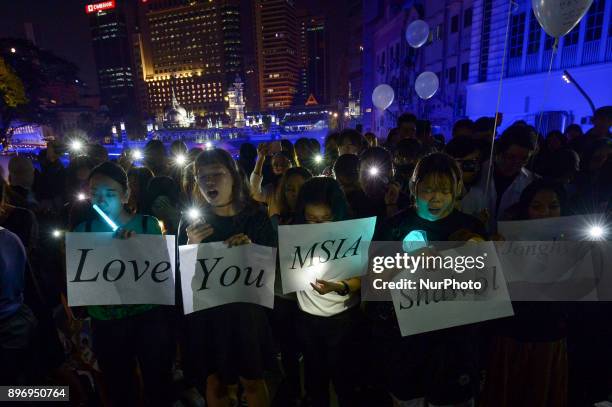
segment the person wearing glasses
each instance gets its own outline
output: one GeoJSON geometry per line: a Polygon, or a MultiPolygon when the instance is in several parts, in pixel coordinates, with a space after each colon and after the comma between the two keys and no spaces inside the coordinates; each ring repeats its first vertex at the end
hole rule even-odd
{"type": "Polygon", "coordinates": [[[489,233],[495,233],[498,220],[510,206],[518,202],[523,189],[538,177],[525,167],[536,149],[536,137],[529,127],[520,125],[513,125],[504,131],[501,137],[495,142],[494,153],[490,182],[487,195],[487,173],[489,166],[489,160],[483,162],[480,177],[475,167],[476,163],[470,162],[477,154],[464,155],[460,163],[464,174],[464,182],[469,185],[470,181],[474,181],[468,192],[461,201],[461,210],[469,214],[478,214],[481,219],[485,221],[489,233]],[[465,173],[467,171],[467,181],[465,173]]]}
{"type": "Polygon", "coordinates": [[[480,181],[481,176],[483,176],[482,167],[485,155],[489,150],[487,143],[464,136],[456,136],[445,147],[444,152],[453,157],[458,164],[462,171],[463,187],[461,192],[457,199],[458,209],[469,214],[482,218],[482,214],[478,212],[469,212],[475,208],[470,207],[470,199],[475,196],[480,196],[484,194],[476,184],[480,181]]]}

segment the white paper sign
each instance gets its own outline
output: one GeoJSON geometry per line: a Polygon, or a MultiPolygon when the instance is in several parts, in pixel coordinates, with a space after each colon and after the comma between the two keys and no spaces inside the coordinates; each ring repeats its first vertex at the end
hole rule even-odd
{"type": "MultiPolygon", "coordinates": [[[[488,242],[491,246],[487,249],[488,257],[485,269],[474,271],[471,276],[467,274],[453,275],[460,280],[471,278],[475,281],[486,282],[483,286],[483,290],[478,295],[474,295],[474,291],[419,289],[421,290],[390,290],[396,315],[402,336],[406,336],[485,321],[514,315],[504,276],[492,242],[488,242]]],[[[396,276],[395,281],[408,277],[409,272],[405,271],[396,276]]],[[[440,252],[440,255],[452,255],[451,251],[440,252]]]]}
{"type": "Polygon", "coordinates": [[[604,216],[600,214],[590,214],[588,215],[578,215],[539,219],[518,221],[502,221],[498,222],[498,233],[502,235],[506,241],[554,241],[558,240],[577,241],[584,240],[589,237],[589,233],[592,227],[600,224],[604,216]]]}
{"type": "Polygon", "coordinates": [[[187,314],[225,304],[239,302],[258,304],[273,309],[274,295],[274,284],[276,261],[276,248],[252,244],[245,245],[229,248],[222,242],[179,246],[180,260],[181,282],[183,298],[184,313],[187,314]]]}
{"type": "Polygon", "coordinates": [[[175,253],[174,248],[174,236],[138,234],[128,239],[117,239],[110,233],[66,233],[67,294],[69,306],[108,305],[145,304],[175,305],[174,277],[175,253]]]}
{"type": "Polygon", "coordinates": [[[374,232],[376,217],[326,223],[283,226],[279,226],[279,253],[283,294],[302,290],[311,289],[310,283],[318,279],[335,281],[362,275],[367,271],[368,251],[374,232]]]}
{"type": "Polygon", "coordinates": [[[556,301],[597,300],[597,274],[593,262],[593,249],[591,242],[559,241],[507,241],[498,243],[498,253],[509,287],[510,295],[513,301],[556,301]]]}

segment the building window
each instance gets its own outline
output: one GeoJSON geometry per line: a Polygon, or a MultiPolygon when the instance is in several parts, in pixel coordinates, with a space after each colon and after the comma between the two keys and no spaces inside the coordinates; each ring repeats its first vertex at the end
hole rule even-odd
{"type": "Polygon", "coordinates": [[[563,37],[564,39],[564,46],[569,46],[576,45],[578,42],[580,29],[580,25],[579,24],[573,28],[568,34],[563,37]]]}
{"type": "Polygon", "coordinates": [[[490,39],[492,7],[493,0],[484,0],[482,17],[480,49],[480,60],[478,68],[478,81],[482,82],[487,80],[488,72],[488,66],[490,39]]]}
{"type": "Polygon", "coordinates": [[[458,31],[459,21],[459,16],[457,15],[455,15],[451,17],[451,33],[455,33],[458,31]]]}
{"type": "Polygon", "coordinates": [[[461,66],[461,81],[467,81],[469,76],[469,63],[463,63],[461,66]]]}
{"type": "Polygon", "coordinates": [[[532,10],[530,17],[530,20],[528,38],[527,54],[533,54],[538,52],[540,44],[541,30],[540,26],[532,10]]]}
{"type": "Polygon", "coordinates": [[[585,38],[586,42],[598,40],[602,37],[602,31],[604,12],[605,4],[604,0],[595,0],[591,6],[587,14],[587,22],[585,38]]]}
{"type": "Polygon", "coordinates": [[[448,71],[449,83],[452,84],[456,83],[457,75],[457,71],[456,67],[451,67],[448,71]]]}
{"type": "Polygon", "coordinates": [[[473,8],[471,7],[464,11],[464,28],[467,27],[471,26],[472,24],[473,8]]]}
{"type": "Polygon", "coordinates": [[[511,24],[510,41],[510,57],[518,57],[522,55],[523,40],[524,36],[525,20],[525,13],[520,14],[512,16],[511,24]]]}

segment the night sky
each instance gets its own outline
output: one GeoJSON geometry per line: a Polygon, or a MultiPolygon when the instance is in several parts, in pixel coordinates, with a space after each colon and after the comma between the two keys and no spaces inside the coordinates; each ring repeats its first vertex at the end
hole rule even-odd
{"type": "MultiPolygon", "coordinates": [[[[35,38],[38,46],[66,59],[79,67],[79,77],[89,85],[88,94],[98,94],[98,89],[95,65],[91,43],[88,22],[85,11],[85,5],[97,1],[77,0],[0,0],[0,14],[2,21],[0,25],[0,37],[11,37],[26,38],[24,23],[29,22],[33,24],[35,38]]],[[[306,6],[312,13],[325,12],[326,3],[321,0],[297,0],[296,5],[300,7],[306,6]]]]}
{"type": "Polygon", "coordinates": [[[24,23],[29,22],[33,24],[35,38],[38,46],[66,59],[76,64],[80,68],[79,75],[89,86],[88,93],[94,94],[98,93],[95,65],[91,44],[88,23],[85,12],[85,5],[89,2],[81,0],[0,0],[0,14],[2,21],[0,25],[0,37],[11,37],[26,38],[24,23]]]}

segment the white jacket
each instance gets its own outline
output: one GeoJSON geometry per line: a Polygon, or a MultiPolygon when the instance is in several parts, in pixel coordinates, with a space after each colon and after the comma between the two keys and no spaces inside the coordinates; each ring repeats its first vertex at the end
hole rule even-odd
{"type": "Polygon", "coordinates": [[[504,214],[507,209],[519,201],[522,191],[534,180],[538,178],[537,175],[523,167],[512,183],[503,194],[500,203],[499,208],[496,208],[497,193],[494,179],[493,168],[491,176],[488,197],[485,198],[487,173],[489,161],[483,163],[482,167],[483,171],[477,183],[471,187],[469,191],[462,200],[460,206],[462,212],[472,215],[477,216],[483,209],[487,208],[490,215],[488,224],[486,225],[488,233],[495,233],[497,229],[497,222],[504,214]]]}

